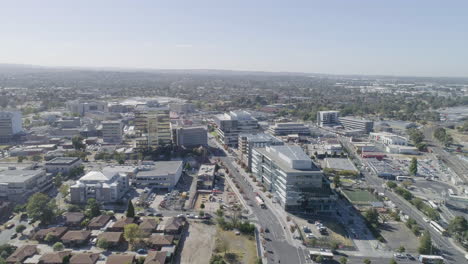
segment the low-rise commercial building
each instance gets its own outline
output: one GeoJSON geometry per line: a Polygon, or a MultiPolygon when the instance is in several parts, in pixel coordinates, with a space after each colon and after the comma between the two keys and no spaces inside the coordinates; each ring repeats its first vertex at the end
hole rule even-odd
{"type": "Polygon", "coordinates": [[[309,136],[311,133],[310,129],[302,123],[276,123],[276,124],[269,127],[268,132],[273,135],[276,136],[283,136],[287,135],[296,134],[302,136],[309,136]]]}
{"type": "Polygon", "coordinates": [[[10,167],[9,169],[0,171],[0,199],[8,200],[18,202],[22,202],[26,201],[29,196],[37,192],[44,192],[48,190],[52,185],[52,179],[51,175],[46,174],[46,171],[42,169],[23,169],[14,167],[10,167]]]}
{"type": "Polygon", "coordinates": [[[75,157],[58,157],[53,159],[46,162],[45,165],[46,171],[49,173],[54,173],[52,174],[59,173],[68,174],[72,169],[81,166],[82,162],[83,161],[79,158],[75,157]]]}
{"type": "Polygon", "coordinates": [[[322,172],[315,165],[299,146],[268,146],[264,148],[256,148],[253,150],[252,163],[252,171],[258,181],[262,183],[269,192],[273,193],[275,199],[283,206],[285,210],[292,211],[296,210],[314,212],[330,212],[335,210],[337,196],[331,189],[327,180],[322,172]]]}
{"type": "Polygon", "coordinates": [[[370,140],[381,143],[387,145],[400,145],[405,146],[403,145],[408,145],[408,139],[402,136],[397,135],[392,133],[384,132],[379,132],[377,133],[370,133],[369,138],[370,140]]]}
{"type": "Polygon", "coordinates": [[[119,201],[129,189],[129,180],[127,175],[114,172],[108,172],[90,171],[78,180],[75,184],[70,187],[71,203],[86,203],[88,199],[93,198],[102,203],[111,203],[119,201]]]}
{"type": "Polygon", "coordinates": [[[182,174],[183,165],[183,161],[159,161],[155,162],[146,162],[141,165],[134,179],[133,183],[138,186],[154,188],[161,189],[172,190],[175,186],[179,180],[182,174]]]}

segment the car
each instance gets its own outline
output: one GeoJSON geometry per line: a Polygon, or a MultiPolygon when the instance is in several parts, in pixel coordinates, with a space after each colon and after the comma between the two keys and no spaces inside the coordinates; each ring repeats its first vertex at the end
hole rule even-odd
{"type": "Polygon", "coordinates": [[[97,241],[97,238],[93,238],[91,241],[92,246],[93,245],[96,245],[97,241]]]}
{"type": "Polygon", "coordinates": [[[15,233],[11,235],[10,239],[13,239],[17,237],[17,233],[15,233]]]}
{"type": "Polygon", "coordinates": [[[161,213],[157,213],[153,215],[157,217],[161,217],[164,215],[161,213]]]}
{"type": "Polygon", "coordinates": [[[8,223],[6,226],[7,229],[10,229],[14,227],[16,225],[13,223],[8,223]]]}
{"type": "Polygon", "coordinates": [[[148,250],[144,249],[141,248],[136,251],[138,254],[145,254],[148,252],[146,251],[148,250]]]}
{"type": "Polygon", "coordinates": [[[271,231],[267,228],[265,228],[265,232],[268,233],[271,231]]]}
{"type": "Polygon", "coordinates": [[[429,223],[431,220],[425,217],[423,217],[423,220],[427,223],[429,223]]]}
{"type": "Polygon", "coordinates": [[[407,252],[406,256],[408,259],[413,261],[417,259],[412,255],[408,253],[407,252]]]}
{"type": "Polygon", "coordinates": [[[305,238],[310,239],[314,238],[314,235],[310,233],[305,236],[307,237],[305,238]]]}
{"type": "Polygon", "coordinates": [[[400,253],[395,253],[394,256],[395,258],[400,259],[406,259],[406,255],[404,255],[400,253]]]}

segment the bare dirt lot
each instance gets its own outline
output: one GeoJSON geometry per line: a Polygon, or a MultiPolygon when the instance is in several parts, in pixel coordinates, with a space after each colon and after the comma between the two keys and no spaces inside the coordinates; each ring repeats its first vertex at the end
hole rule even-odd
{"type": "Polygon", "coordinates": [[[398,249],[402,245],[402,241],[404,241],[404,245],[407,252],[416,253],[418,248],[419,244],[418,238],[403,224],[405,223],[397,222],[387,222],[385,226],[386,228],[381,228],[381,234],[387,242],[388,247],[394,250],[398,249]]]}
{"type": "Polygon", "coordinates": [[[204,264],[209,263],[214,246],[217,229],[216,225],[209,225],[195,222],[191,222],[184,242],[182,252],[179,258],[180,262],[176,261],[175,263],[188,264],[204,264]]]}

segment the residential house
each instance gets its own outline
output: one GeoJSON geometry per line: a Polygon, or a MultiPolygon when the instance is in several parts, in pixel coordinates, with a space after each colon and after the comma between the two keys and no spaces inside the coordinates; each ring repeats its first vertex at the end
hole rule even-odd
{"type": "Polygon", "coordinates": [[[50,227],[52,228],[42,229],[38,230],[34,235],[33,238],[38,241],[44,241],[46,237],[46,236],[50,234],[54,239],[55,240],[59,240],[68,230],[68,228],[66,227],[50,227]]]}
{"type": "Polygon", "coordinates": [[[129,217],[122,217],[122,218],[116,221],[109,229],[109,231],[118,232],[123,232],[126,225],[131,224],[135,222],[135,218],[129,217]]]}
{"type": "Polygon", "coordinates": [[[72,253],[71,249],[66,251],[52,252],[46,253],[41,256],[39,260],[39,263],[44,264],[60,264],[64,263],[64,258],[66,257],[70,257],[72,253]]]}
{"type": "Polygon", "coordinates": [[[185,222],[186,221],[181,218],[175,217],[169,217],[171,218],[166,218],[158,225],[157,230],[158,232],[162,232],[165,234],[176,235],[180,235],[184,226],[185,226],[185,222]]]}
{"type": "Polygon", "coordinates": [[[149,218],[145,218],[139,225],[141,231],[147,234],[150,234],[157,230],[156,229],[158,225],[156,219],[149,218]]]}
{"type": "Polygon", "coordinates": [[[161,250],[162,247],[166,246],[170,246],[172,245],[174,240],[174,236],[173,235],[169,235],[153,234],[146,240],[147,243],[152,249],[161,250]]]}
{"type": "Polygon", "coordinates": [[[98,230],[105,227],[111,219],[112,217],[108,215],[101,215],[91,219],[88,225],[88,229],[94,230],[98,230]]]}
{"type": "Polygon", "coordinates": [[[167,257],[167,253],[162,251],[150,251],[145,259],[144,264],[165,264],[166,262],[167,257]]]}
{"type": "Polygon", "coordinates": [[[133,264],[135,261],[135,255],[131,254],[127,254],[129,255],[110,255],[107,259],[106,264],[133,264]]]}
{"type": "Polygon", "coordinates": [[[62,243],[70,246],[74,246],[83,244],[89,240],[91,236],[91,232],[86,230],[81,230],[77,231],[69,231],[63,235],[61,239],[62,243]]]}
{"type": "Polygon", "coordinates": [[[123,233],[124,232],[104,232],[100,234],[99,234],[97,238],[98,238],[98,241],[102,239],[106,240],[108,243],[110,247],[117,247],[120,243],[124,242],[123,233]]]}
{"type": "Polygon", "coordinates": [[[8,264],[12,264],[21,263],[26,259],[38,253],[36,245],[25,245],[18,248],[6,259],[6,263],[8,264]]]}
{"type": "Polygon", "coordinates": [[[85,218],[85,215],[81,212],[69,212],[64,214],[65,219],[65,223],[67,226],[74,227],[80,227],[82,222],[85,218]]]}
{"type": "Polygon", "coordinates": [[[71,256],[69,264],[96,264],[96,263],[99,259],[100,255],[99,253],[76,253],[71,256]]]}

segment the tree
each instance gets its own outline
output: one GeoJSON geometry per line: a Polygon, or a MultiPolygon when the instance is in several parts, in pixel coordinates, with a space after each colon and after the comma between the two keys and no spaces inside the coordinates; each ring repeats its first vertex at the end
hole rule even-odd
{"type": "Polygon", "coordinates": [[[60,242],[56,242],[52,247],[54,251],[62,251],[64,249],[64,245],[60,242]]]}
{"type": "Polygon", "coordinates": [[[416,158],[412,158],[411,163],[410,161],[409,171],[410,175],[417,175],[418,169],[418,162],[416,158]]]}
{"type": "Polygon", "coordinates": [[[42,159],[42,156],[38,155],[34,155],[31,159],[33,161],[38,162],[42,161],[43,157],[42,159]]]}
{"type": "Polygon", "coordinates": [[[141,237],[141,231],[138,225],[136,224],[129,224],[124,227],[124,236],[127,241],[132,245],[133,245],[135,241],[141,237]]]}
{"type": "Polygon", "coordinates": [[[22,233],[26,228],[26,226],[22,224],[21,224],[17,226],[15,230],[17,234],[18,233],[22,233]]]}
{"type": "Polygon", "coordinates": [[[102,239],[99,239],[97,243],[97,247],[104,249],[106,249],[106,251],[109,247],[109,244],[107,240],[104,238],[100,238],[102,239]]]}
{"type": "Polygon", "coordinates": [[[324,259],[321,255],[315,257],[315,262],[320,263],[321,263],[325,260],[324,259]]]}
{"type": "Polygon", "coordinates": [[[45,242],[50,243],[55,242],[57,239],[57,237],[51,233],[49,233],[45,236],[44,240],[45,242]]]}
{"type": "Polygon", "coordinates": [[[339,175],[335,175],[333,178],[333,182],[335,186],[335,188],[339,188],[341,185],[341,180],[339,175]]]}
{"type": "Polygon", "coordinates": [[[200,206],[200,209],[205,209],[205,204],[203,202],[200,206]]]}
{"type": "Polygon", "coordinates": [[[402,186],[407,189],[411,186],[412,186],[413,182],[410,180],[405,180],[402,182],[402,186]]]}
{"type": "Polygon", "coordinates": [[[40,220],[42,224],[46,224],[50,222],[55,216],[56,211],[57,207],[55,201],[56,200],[51,199],[46,195],[42,193],[36,193],[29,198],[26,208],[27,210],[28,216],[34,220],[40,220]]]}
{"type": "Polygon", "coordinates": [[[69,193],[69,185],[65,184],[62,184],[59,188],[59,192],[61,193],[62,197],[66,197],[69,193]]]}
{"type": "Polygon", "coordinates": [[[368,222],[373,225],[377,225],[378,223],[378,219],[379,215],[376,209],[374,208],[368,208],[364,214],[364,216],[367,221],[368,222]]]}
{"type": "Polygon", "coordinates": [[[341,257],[340,260],[340,264],[347,264],[348,260],[346,257],[341,257]]]}
{"type": "Polygon", "coordinates": [[[89,198],[91,199],[88,199],[86,208],[86,212],[89,218],[95,217],[100,215],[101,213],[100,208],[100,204],[93,198],[89,198]]]}
{"type": "Polygon", "coordinates": [[[390,187],[388,188],[393,189],[397,187],[397,184],[395,182],[389,181],[387,183],[387,187],[390,187]]]}
{"type": "Polygon", "coordinates": [[[126,213],[126,217],[135,217],[135,210],[133,204],[131,200],[130,201],[129,199],[126,213]]]}
{"type": "Polygon", "coordinates": [[[63,182],[63,178],[61,173],[57,173],[54,178],[54,184],[57,188],[61,186],[63,182]]]}
{"type": "Polygon", "coordinates": [[[449,223],[448,228],[448,232],[453,235],[453,236],[459,240],[466,234],[468,234],[468,221],[462,216],[456,216],[456,217],[452,219],[449,223]]]}
{"type": "Polygon", "coordinates": [[[432,254],[432,242],[431,238],[430,233],[426,230],[420,238],[420,245],[418,249],[418,252],[421,254],[432,254]]]}
{"type": "Polygon", "coordinates": [[[81,136],[74,136],[72,139],[72,144],[76,151],[77,150],[82,150],[86,149],[86,147],[84,143],[83,142],[84,138],[81,136]]]}
{"type": "Polygon", "coordinates": [[[363,263],[366,264],[371,264],[371,260],[366,258],[366,259],[363,260],[363,263]]]}
{"type": "Polygon", "coordinates": [[[19,163],[21,163],[25,160],[27,160],[27,157],[23,156],[18,156],[17,161],[19,163]]]}
{"type": "Polygon", "coordinates": [[[389,263],[390,264],[398,264],[396,260],[395,259],[391,259],[389,263]]]}
{"type": "Polygon", "coordinates": [[[212,255],[211,259],[210,257],[210,262],[208,263],[213,264],[226,264],[226,263],[221,255],[212,255]]]}
{"type": "Polygon", "coordinates": [[[404,253],[406,250],[404,246],[400,246],[397,251],[397,252],[402,253],[404,253]]]}

